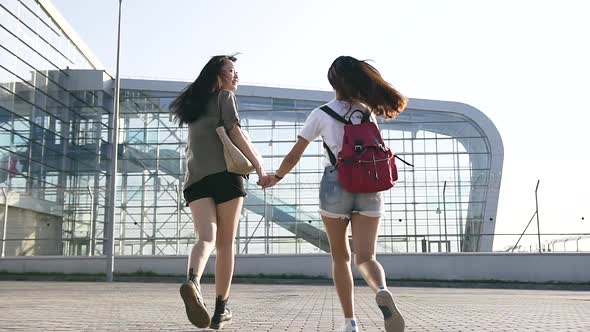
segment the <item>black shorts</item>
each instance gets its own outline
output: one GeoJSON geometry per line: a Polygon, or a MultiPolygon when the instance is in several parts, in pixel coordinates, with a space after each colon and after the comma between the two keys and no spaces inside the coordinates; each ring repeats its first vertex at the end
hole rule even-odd
{"type": "Polygon", "coordinates": [[[244,189],[243,176],[241,175],[225,171],[209,175],[198,181],[192,184],[183,191],[184,196],[186,203],[186,207],[191,202],[202,198],[211,197],[214,201],[216,205],[240,197],[245,197],[246,193],[244,189]]]}

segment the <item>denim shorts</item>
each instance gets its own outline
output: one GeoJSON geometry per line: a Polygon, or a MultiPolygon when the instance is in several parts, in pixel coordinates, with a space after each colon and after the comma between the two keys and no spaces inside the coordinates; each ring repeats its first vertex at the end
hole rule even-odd
{"type": "Polygon", "coordinates": [[[325,217],[336,218],[350,219],[353,213],[357,213],[369,217],[381,217],[384,208],[383,201],[383,197],[381,192],[373,193],[351,193],[344,190],[337,179],[337,170],[332,165],[325,168],[320,185],[320,214],[325,217]]]}

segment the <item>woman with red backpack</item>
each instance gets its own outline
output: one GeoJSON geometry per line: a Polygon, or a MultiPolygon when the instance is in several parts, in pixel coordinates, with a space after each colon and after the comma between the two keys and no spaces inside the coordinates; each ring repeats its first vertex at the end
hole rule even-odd
{"type": "Polygon", "coordinates": [[[376,294],[376,301],[384,316],[385,331],[404,331],[405,322],[394,302],[392,294],[387,288],[385,274],[382,266],[376,259],[376,245],[380,219],[384,209],[382,190],[392,186],[397,177],[392,155],[381,139],[376,126],[376,116],[391,120],[404,110],[407,102],[405,97],[384,80],[376,69],[365,61],[361,61],[349,56],[340,56],[332,64],[328,72],[328,79],[337,97],[325,105],[312,111],[299,134],[297,142],[283,161],[275,174],[261,178],[258,184],[265,188],[275,186],[299,161],[309,143],[321,136],[326,150],[325,169],[320,186],[320,212],[330,244],[333,280],[345,316],[345,325],[341,331],[360,332],[355,316],[353,292],[353,278],[351,270],[351,252],[348,239],[348,225],[352,227],[353,248],[355,265],[366,282],[376,294]]]}

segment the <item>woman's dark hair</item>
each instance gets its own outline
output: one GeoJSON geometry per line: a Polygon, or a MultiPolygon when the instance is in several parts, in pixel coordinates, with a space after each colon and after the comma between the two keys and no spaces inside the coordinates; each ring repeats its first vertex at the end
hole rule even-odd
{"type": "Polygon", "coordinates": [[[368,106],[373,113],[388,119],[393,118],[403,111],[407,104],[407,99],[402,95],[386,81],[382,77],[380,73],[372,66],[365,61],[361,61],[349,56],[340,56],[334,60],[328,72],[328,80],[336,92],[339,99],[351,102],[359,102],[368,106]]]}
{"type": "Polygon", "coordinates": [[[212,57],[203,68],[196,80],[184,89],[179,96],[172,101],[169,107],[179,125],[189,124],[199,119],[204,113],[205,108],[212,94],[219,90],[218,83],[218,76],[224,64],[228,61],[237,62],[235,55],[218,55],[212,57]]]}

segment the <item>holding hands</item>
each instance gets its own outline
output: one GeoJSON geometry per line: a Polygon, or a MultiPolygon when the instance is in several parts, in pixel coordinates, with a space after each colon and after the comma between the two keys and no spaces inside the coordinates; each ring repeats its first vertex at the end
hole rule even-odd
{"type": "Polygon", "coordinates": [[[277,184],[282,178],[283,177],[280,177],[275,174],[268,174],[270,175],[260,176],[259,175],[259,179],[257,183],[260,186],[264,189],[269,188],[277,184]]]}
{"type": "Polygon", "coordinates": [[[273,174],[259,174],[259,179],[257,183],[263,189],[269,188],[277,184],[287,174],[294,168],[299,161],[309,143],[305,138],[299,137],[296,143],[291,150],[287,155],[276,172],[273,174]]]}
{"type": "Polygon", "coordinates": [[[267,174],[264,169],[261,163],[260,165],[256,167],[256,172],[258,176],[259,179],[267,176],[267,174]]]}

